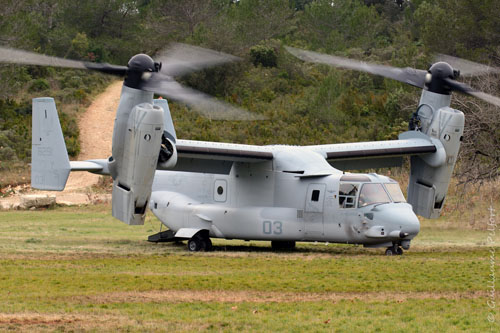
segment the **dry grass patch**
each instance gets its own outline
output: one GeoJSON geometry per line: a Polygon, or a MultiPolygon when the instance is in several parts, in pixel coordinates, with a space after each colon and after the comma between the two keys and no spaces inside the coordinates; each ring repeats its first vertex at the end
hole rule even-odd
{"type": "Polygon", "coordinates": [[[72,297],[71,300],[85,304],[134,303],[164,302],[171,303],[215,302],[234,303],[263,303],[274,302],[281,303],[304,302],[318,302],[323,301],[336,302],[344,300],[369,301],[393,301],[399,303],[416,299],[420,300],[431,299],[436,300],[443,299],[454,300],[483,298],[487,296],[487,291],[447,292],[336,292],[314,293],[270,292],[246,291],[233,291],[221,290],[209,291],[187,290],[160,290],[158,291],[134,292],[125,292],[105,293],[97,295],[78,297],[72,297]]]}
{"type": "Polygon", "coordinates": [[[27,313],[17,313],[13,314],[5,313],[0,313],[0,330],[28,331],[51,331],[58,330],[67,331],[76,330],[80,331],[97,330],[110,330],[117,329],[124,326],[133,326],[138,323],[127,316],[123,316],[106,314],[93,315],[80,313],[35,313],[29,312],[27,313]]]}

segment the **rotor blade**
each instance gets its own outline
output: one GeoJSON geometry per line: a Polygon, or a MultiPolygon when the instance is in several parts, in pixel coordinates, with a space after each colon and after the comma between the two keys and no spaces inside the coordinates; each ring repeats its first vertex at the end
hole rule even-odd
{"type": "Polygon", "coordinates": [[[340,57],[313,52],[286,46],[286,49],[292,54],[302,60],[312,62],[325,64],[333,66],[365,72],[396,80],[420,88],[424,88],[425,84],[425,77],[427,71],[410,68],[400,68],[363,62],[340,57]]]}
{"type": "Polygon", "coordinates": [[[84,66],[88,69],[98,71],[107,74],[115,75],[119,76],[123,76],[127,73],[128,67],[126,66],[107,64],[109,63],[100,63],[84,62],[84,66]]]}
{"type": "Polygon", "coordinates": [[[500,107],[500,98],[486,93],[482,92],[476,90],[464,83],[459,82],[449,78],[443,79],[446,83],[452,90],[456,91],[473,96],[496,106],[500,107]]]}
{"type": "Polygon", "coordinates": [[[171,79],[154,75],[151,79],[144,83],[141,89],[154,92],[167,98],[176,101],[184,103],[193,108],[204,116],[210,119],[225,120],[258,120],[265,119],[264,117],[247,111],[216,99],[210,96],[190,88],[186,87],[171,79]]]}
{"type": "Polygon", "coordinates": [[[500,69],[477,63],[467,60],[447,55],[441,54],[437,54],[435,57],[435,62],[441,61],[449,64],[455,69],[460,70],[460,76],[468,76],[481,75],[491,73],[500,73],[500,69]]]}
{"type": "Polygon", "coordinates": [[[176,43],[166,50],[160,53],[156,58],[157,61],[161,61],[162,63],[161,73],[170,76],[180,76],[195,71],[225,63],[239,61],[241,58],[220,52],[186,44],[176,43]]]}
{"type": "Polygon", "coordinates": [[[83,62],[79,61],[71,60],[39,54],[21,50],[12,49],[10,48],[0,47],[0,62],[20,64],[35,65],[49,66],[71,68],[84,69],[86,68],[83,62]]]}
{"type": "Polygon", "coordinates": [[[34,65],[81,69],[87,69],[99,71],[107,74],[120,75],[120,76],[125,75],[127,68],[126,66],[111,65],[104,63],[96,63],[79,61],[44,55],[26,51],[2,47],[0,47],[0,62],[18,64],[34,65]]]}

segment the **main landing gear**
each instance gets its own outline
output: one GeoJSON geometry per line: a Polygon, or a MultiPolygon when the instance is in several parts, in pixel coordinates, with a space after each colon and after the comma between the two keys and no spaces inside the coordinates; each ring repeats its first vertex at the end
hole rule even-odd
{"type": "Polygon", "coordinates": [[[290,251],[294,249],[295,249],[296,243],[295,241],[271,241],[271,246],[273,250],[278,251],[290,251]]]}
{"type": "Polygon", "coordinates": [[[205,251],[211,251],[212,249],[212,243],[208,235],[206,235],[197,234],[190,239],[189,240],[187,244],[187,247],[190,252],[205,251]]]}
{"type": "Polygon", "coordinates": [[[401,255],[403,254],[403,250],[398,244],[394,244],[393,246],[387,248],[385,252],[386,255],[388,256],[397,255],[401,255]]]}

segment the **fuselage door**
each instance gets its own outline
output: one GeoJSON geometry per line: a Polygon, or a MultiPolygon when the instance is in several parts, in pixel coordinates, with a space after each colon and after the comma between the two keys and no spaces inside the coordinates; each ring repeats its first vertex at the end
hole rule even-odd
{"type": "Polygon", "coordinates": [[[219,202],[226,202],[227,198],[227,181],[222,179],[219,179],[214,181],[214,201],[219,202]]]}
{"type": "Polygon", "coordinates": [[[307,190],[305,206],[304,213],[304,218],[306,238],[322,238],[324,232],[323,225],[323,215],[324,199],[326,188],[326,184],[310,184],[307,190]]]}

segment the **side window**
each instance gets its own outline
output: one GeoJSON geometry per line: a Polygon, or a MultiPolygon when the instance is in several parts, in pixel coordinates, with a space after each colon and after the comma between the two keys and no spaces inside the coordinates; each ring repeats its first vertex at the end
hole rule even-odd
{"type": "Polygon", "coordinates": [[[346,183],[340,183],[339,192],[339,207],[344,208],[354,208],[355,206],[356,198],[358,190],[358,184],[346,183]]]}
{"type": "Polygon", "coordinates": [[[226,202],[227,198],[227,184],[226,180],[222,179],[216,179],[214,183],[213,196],[214,194],[214,201],[219,202],[226,202]]]}
{"type": "Polygon", "coordinates": [[[320,191],[318,190],[313,190],[312,193],[311,197],[311,201],[315,201],[315,202],[319,201],[320,191]]]}

